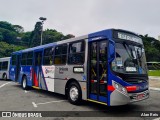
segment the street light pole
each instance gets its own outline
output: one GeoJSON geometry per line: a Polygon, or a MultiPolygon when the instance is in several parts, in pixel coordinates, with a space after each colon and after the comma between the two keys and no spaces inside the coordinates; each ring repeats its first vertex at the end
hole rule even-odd
{"type": "Polygon", "coordinates": [[[48,20],[46,18],[42,17],[38,18],[41,20],[41,40],[40,45],[42,45],[43,37],[43,25],[45,20],[48,20]]]}
{"type": "Polygon", "coordinates": [[[42,45],[43,33],[43,22],[40,23],[42,23],[41,32],[41,40],[40,45],[42,45]]]}

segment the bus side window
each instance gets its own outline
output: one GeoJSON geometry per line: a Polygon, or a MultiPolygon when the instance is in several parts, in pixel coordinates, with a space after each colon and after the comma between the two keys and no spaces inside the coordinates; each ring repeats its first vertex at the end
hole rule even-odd
{"type": "Polygon", "coordinates": [[[26,65],[27,59],[27,53],[22,53],[21,65],[26,65]]]}
{"type": "Polygon", "coordinates": [[[57,46],[55,49],[54,63],[55,64],[66,64],[67,54],[67,44],[62,44],[64,45],[57,46]]]}
{"type": "Polygon", "coordinates": [[[13,66],[16,65],[16,55],[12,55],[12,64],[13,66]]]}
{"type": "Polygon", "coordinates": [[[85,56],[84,52],[85,48],[85,44],[84,41],[79,41],[81,42],[72,43],[70,44],[69,49],[68,63],[71,64],[83,64],[84,62],[84,56],[85,56]]]}
{"type": "Polygon", "coordinates": [[[4,70],[7,70],[8,68],[8,61],[4,61],[2,64],[2,68],[0,69],[4,70]]]}
{"type": "Polygon", "coordinates": [[[2,62],[0,62],[0,69],[1,71],[2,63],[2,62]]]}
{"type": "Polygon", "coordinates": [[[29,52],[28,51],[27,58],[27,65],[32,65],[33,57],[33,51],[29,52]]]}
{"type": "Polygon", "coordinates": [[[47,47],[44,51],[43,61],[43,65],[52,65],[53,63],[53,58],[54,48],[52,47],[48,48],[47,47]]]}

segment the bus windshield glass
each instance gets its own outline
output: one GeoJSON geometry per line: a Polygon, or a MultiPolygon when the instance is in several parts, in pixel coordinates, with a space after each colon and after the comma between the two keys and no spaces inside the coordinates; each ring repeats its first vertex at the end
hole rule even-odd
{"type": "Polygon", "coordinates": [[[115,57],[114,61],[112,63],[112,70],[119,73],[130,74],[147,74],[146,62],[144,48],[143,49],[142,45],[138,45],[124,42],[118,43],[118,41],[115,45],[116,54],[115,57]]]}

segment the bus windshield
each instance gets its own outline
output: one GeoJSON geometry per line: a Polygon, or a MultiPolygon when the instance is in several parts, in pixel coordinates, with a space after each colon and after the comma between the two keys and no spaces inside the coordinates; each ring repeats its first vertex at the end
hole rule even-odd
{"type": "Polygon", "coordinates": [[[142,45],[131,44],[124,42],[122,43],[116,43],[115,47],[116,53],[114,61],[112,63],[112,70],[119,73],[130,74],[147,74],[146,62],[144,48],[143,49],[142,45]]]}

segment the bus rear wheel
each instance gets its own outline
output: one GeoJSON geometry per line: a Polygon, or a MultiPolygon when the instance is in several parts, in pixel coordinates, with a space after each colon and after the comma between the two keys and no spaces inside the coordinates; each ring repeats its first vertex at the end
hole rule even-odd
{"type": "Polygon", "coordinates": [[[7,74],[5,72],[3,75],[3,80],[7,80],[7,74]]]}
{"type": "Polygon", "coordinates": [[[26,90],[28,89],[27,82],[27,77],[25,75],[22,79],[22,87],[25,91],[26,90]]]}
{"type": "Polygon", "coordinates": [[[81,103],[82,99],[82,95],[80,86],[75,82],[71,82],[73,83],[69,84],[68,91],[68,99],[71,104],[77,105],[81,103]]]}

